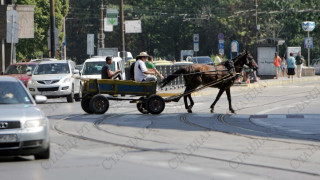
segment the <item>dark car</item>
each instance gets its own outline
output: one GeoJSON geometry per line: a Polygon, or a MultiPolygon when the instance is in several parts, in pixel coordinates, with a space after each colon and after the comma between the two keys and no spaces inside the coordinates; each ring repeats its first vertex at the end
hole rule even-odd
{"type": "Polygon", "coordinates": [[[195,64],[202,64],[213,65],[214,63],[210,57],[208,56],[198,56],[196,57],[192,57],[192,62],[195,64]]]}
{"type": "Polygon", "coordinates": [[[29,70],[32,73],[37,65],[39,64],[37,63],[29,62],[26,62],[22,63],[17,63],[9,65],[4,74],[4,75],[9,76],[11,76],[17,78],[21,81],[22,81],[25,86],[27,86],[27,84],[31,76],[28,76],[27,73],[29,70]]]}

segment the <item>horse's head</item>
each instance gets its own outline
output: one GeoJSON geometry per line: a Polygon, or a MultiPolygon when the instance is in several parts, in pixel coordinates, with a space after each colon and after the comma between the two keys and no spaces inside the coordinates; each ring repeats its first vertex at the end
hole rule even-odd
{"type": "Polygon", "coordinates": [[[252,69],[256,70],[258,69],[257,65],[254,60],[251,54],[246,50],[245,51],[241,53],[236,57],[233,59],[235,66],[236,72],[239,73],[241,72],[244,65],[245,65],[252,69]]]}

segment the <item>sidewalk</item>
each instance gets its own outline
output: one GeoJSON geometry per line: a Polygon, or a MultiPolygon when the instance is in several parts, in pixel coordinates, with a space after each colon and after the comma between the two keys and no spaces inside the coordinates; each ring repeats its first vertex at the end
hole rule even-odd
{"type": "MultiPolygon", "coordinates": [[[[300,77],[302,78],[295,77],[292,79],[290,79],[286,77],[281,77],[278,79],[273,79],[259,80],[259,82],[252,83],[248,84],[244,83],[240,84],[235,84],[231,87],[231,91],[240,91],[244,89],[242,88],[253,88],[266,87],[280,85],[284,85],[292,83],[303,82],[310,82],[315,81],[315,82],[319,81],[320,84],[320,76],[306,76],[304,77],[300,77]]],[[[170,96],[177,95],[184,92],[185,88],[183,86],[182,88],[172,89],[165,90],[165,89],[158,91],[157,94],[163,97],[168,97],[170,96]]],[[[219,90],[216,88],[206,88],[206,89],[193,93],[192,92],[192,96],[199,96],[204,95],[217,94],[219,90]]]]}

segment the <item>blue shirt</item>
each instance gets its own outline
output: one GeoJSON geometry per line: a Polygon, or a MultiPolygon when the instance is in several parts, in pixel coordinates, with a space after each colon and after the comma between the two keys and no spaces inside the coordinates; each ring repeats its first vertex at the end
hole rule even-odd
{"type": "Polygon", "coordinates": [[[296,61],[294,57],[288,57],[287,60],[287,68],[295,68],[295,61],[296,61]]]}

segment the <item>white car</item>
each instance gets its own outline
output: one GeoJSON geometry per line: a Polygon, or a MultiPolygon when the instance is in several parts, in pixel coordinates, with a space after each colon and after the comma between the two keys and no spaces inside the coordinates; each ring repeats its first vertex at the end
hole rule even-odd
{"type": "Polygon", "coordinates": [[[75,100],[79,102],[82,95],[82,88],[80,78],[76,78],[80,76],[79,70],[75,69],[76,66],[74,62],[70,60],[58,60],[56,61],[45,61],[40,63],[34,71],[31,78],[28,83],[27,87],[30,92],[33,96],[38,95],[43,95],[49,98],[53,98],[66,97],[69,104],[75,100]]]}
{"type": "MultiPolygon", "coordinates": [[[[81,77],[85,78],[94,79],[101,79],[101,71],[102,67],[106,64],[106,57],[102,57],[96,56],[95,57],[88,59],[84,62],[83,68],[81,72],[81,77]]],[[[125,64],[122,58],[116,57],[113,58],[113,62],[111,65],[111,71],[120,70],[121,70],[121,80],[123,80],[125,79],[125,75],[124,66],[125,64]]]]}
{"type": "Polygon", "coordinates": [[[35,102],[34,100],[20,80],[13,77],[0,76],[0,81],[0,152],[0,156],[34,155],[35,159],[49,159],[50,155],[50,151],[49,120],[44,114],[35,104],[45,102],[47,98],[39,95],[35,96],[35,102]]]}

